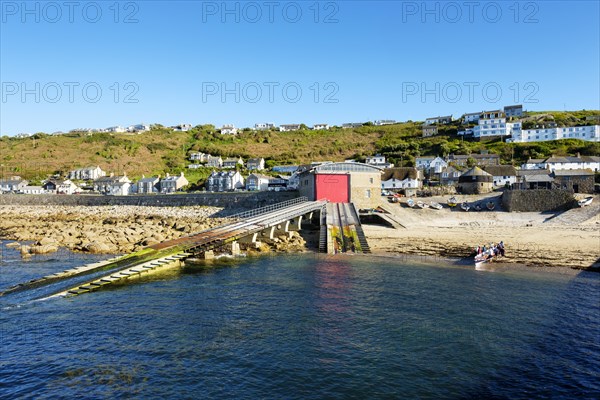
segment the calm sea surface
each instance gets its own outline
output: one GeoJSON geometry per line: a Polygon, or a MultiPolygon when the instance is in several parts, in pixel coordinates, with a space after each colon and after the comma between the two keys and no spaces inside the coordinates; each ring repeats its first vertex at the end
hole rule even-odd
{"type": "MultiPolygon", "coordinates": [[[[0,399],[105,398],[181,399],[218,398],[253,399],[355,399],[396,398],[467,399],[600,398],[600,274],[582,272],[576,275],[543,274],[526,271],[476,272],[472,268],[447,265],[441,262],[369,257],[332,258],[308,255],[271,257],[224,262],[211,269],[190,268],[154,276],[143,281],[73,298],[32,301],[41,291],[0,297],[0,399]]],[[[0,288],[103,258],[60,253],[23,262],[15,250],[2,248],[0,288]]]]}

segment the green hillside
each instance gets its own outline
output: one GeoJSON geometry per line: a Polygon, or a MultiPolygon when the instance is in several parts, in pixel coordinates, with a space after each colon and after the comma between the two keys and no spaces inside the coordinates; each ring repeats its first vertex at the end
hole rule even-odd
{"type": "MultiPolygon", "coordinates": [[[[202,183],[211,169],[187,170],[188,158],[191,152],[200,151],[224,157],[240,156],[245,159],[253,157],[264,157],[268,166],[283,164],[298,164],[313,161],[340,161],[351,158],[362,160],[368,155],[380,153],[397,165],[413,166],[415,157],[429,155],[468,154],[486,150],[500,155],[504,163],[518,165],[530,158],[540,158],[552,155],[566,155],[579,153],[583,155],[600,155],[600,143],[571,140],[517,144],[509,144],[501,141],[481,142],[464,140],[456,135],[461,125],[457,122],[441,127],[438,136],[422,138],[421,122],[408,122],[384,126],[365,126],[353,129],[334,127],[327,131],[312,131],[307,129],[293,132],[255,131],[247,129],[234,136],[220,135],[212,125],[197,126],[187,132],[175,132],[156,124],[151,131],[139,135],[98,133],[93,135],[70,133],[72,134],[49,136],[41,132],[29,138],[20,139],[4,136],[0,140],[0,165],[2,176],[18,175],[36,181],[53,174],[63,174],[69,170],[97,164],[106,171],[118,174],[125,172],[132,178],[185,171],[191,183],[202,183]]],[[[585,119],[592,115],[600,115],[600,111],[578,111],[574,112],[541,112],[529,113],[524,120],[536,124],[545,124],[553,121],[561,125],[590,125],[599,122],[585,119]]]]}

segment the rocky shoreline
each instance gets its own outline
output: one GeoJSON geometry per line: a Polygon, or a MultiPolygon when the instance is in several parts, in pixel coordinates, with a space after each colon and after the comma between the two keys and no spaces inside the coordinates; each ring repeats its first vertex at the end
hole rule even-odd
{"type": "Polygon", "coordinates": [[[55,252],[60,247],[79,252],[115,254],[128,253],[165,240],[174,239],[226,223],[228,219],[212,217],[222,209],[214,207],[152,207],[130,206],[19,206],[9,205],[0,207],[0,238],[17,241],[11,246],[20,246],[22,255],[41,254],[55,252]],[[34,242],[30,245],[22,245],[18,242],[34,242]]]}
{"type": "MultiPolygon", "coordinates": [[[[15,241],[7,244],[8,247],[18,247],[24,257],[55,252],[62,247],[71,251],[101,254],[120,254],[133,252],[160,242],[185,236],[229,222],[228,218],[215,217],[223,209],[215,207],[198,206],[184,207],[107,206],[36,206],[9,205],[0,207],[0,238],[15,241]]],[[[257,248],[246,249],[249,253],[282,252],[299,252],[306,251],[306,240],[296,232],[292,232],[291,236],[282,236],[275,238],[268,244],[264,243],[257,248]]]]}

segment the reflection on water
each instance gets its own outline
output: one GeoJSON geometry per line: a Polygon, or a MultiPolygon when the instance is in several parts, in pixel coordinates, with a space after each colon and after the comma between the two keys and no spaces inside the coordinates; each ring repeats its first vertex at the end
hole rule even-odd
{"type": "MultiPolygon", "coordinates": [[[[386,258],[341,257],[337,258],[304,255],[217,262],[209,268],[190,266],[140,282],[73,298],[15,305],[14,298],[0,298],[0,346],[0,398],[45,398],[68,397],[106,398],[215,398],[490,398],[597,397],[599,389],[600,343],[598,336],[600,317],[600,275],[587,272],[578,275],[536,274],[521,271],[478,273],[470,268],[386,258]]],[[[0,270],[2,287],[98,259],[77,254],[60,261],[56,256],[27,264],[9,255],[0,270]]]]}

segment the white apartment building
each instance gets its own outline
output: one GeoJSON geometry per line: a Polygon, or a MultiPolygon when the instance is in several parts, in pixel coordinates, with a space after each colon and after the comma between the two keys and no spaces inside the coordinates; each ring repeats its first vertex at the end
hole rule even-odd
{"type": "Polygon", "coordinates": [[[498,110],[496,111],[489,111],[481,113],[477,124],[473,129],[473,138],[480,138],[500,136],[511,136],[520,134],[522,126],[521,122],[507,123],[506,121],[506,117],[503,111],[498,110]]]}
{"type": "Polygon", "coordinates": [[[577,139],[595,142],[600,142],[600,125],[592,125],[590,126],[562,127],[546,127],[530,129],[526,129],[513,133],[511,140],[511,142],[530,142],[554,140],[567,139],[577,139]]]}

